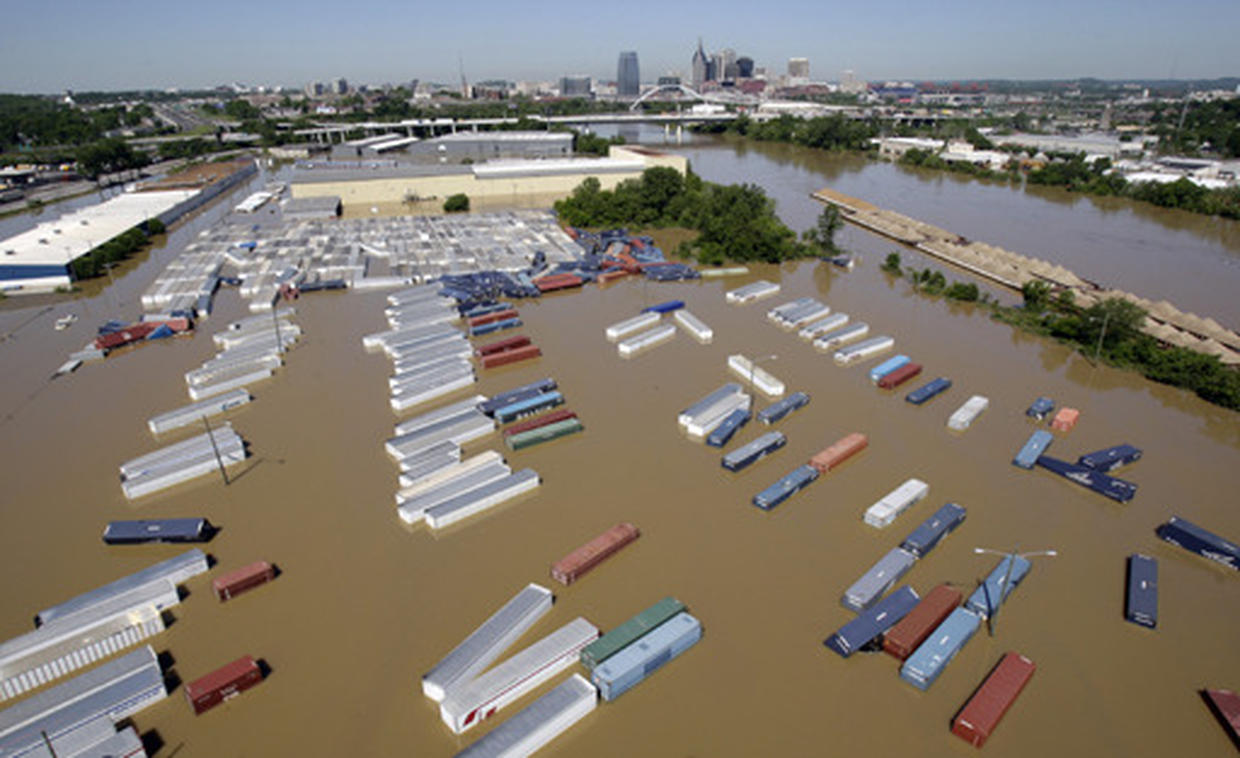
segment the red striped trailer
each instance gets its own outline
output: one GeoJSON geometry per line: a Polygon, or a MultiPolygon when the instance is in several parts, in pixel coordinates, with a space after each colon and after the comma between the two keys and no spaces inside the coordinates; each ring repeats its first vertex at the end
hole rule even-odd
{"type": "Polygon", "coordinates": [[[218,599],[222,602],[228,600],[237,595],[271,581],[275,576],[274,567],[266,561],[258,561],[215,578],[213,582],[213,589],[218,599]]]}
{"type": "Polygon", "coordinates": [[[504,310],[480,315],[471,318],[467,320],[467,325],[471,327],[479,326],[511,318],[515,318],[519,316],[517,309],[509,308],[504,310]]]}
{"type": "Polygon", "coordinates": [[[1033,661],[1017,653],[1009,652],[1000,661],[953,721],[952,732],[976,747],[981,747],[993,732],[999,722],[1033,675],[1036,667],[1033,661]]]}
{"type": "Polygon", "coordinates": [[[185,694],[196,716],[216,706],[261,682],[263,678],[262,670],[251,656],[247,655],[185,685],[185,694]]]}
{"type": "Polygon", "coordinates": [[[474,352],[476,356],[480,357],[521,347],[531,344],[530,338],[526,336],[515,336],[482,345],[476,347],[474,352]]]}
{"type": "Polygon", "coordinates": [[[576,412],[566,409],[560,409],[539,416],[522,421],[504,429],[503,434],[505,438],[515,434],[527,431],[568,419],[577,417],[576,412]]]}
{"type": "Polygon", "coordinates": [[[481,368],[491,368],[531,359],[541,356],[541,349],[535,345],[531,344],[522,347],[493,353],[480,358],[481,368]]]}
{"type": "Polygon", "coordinates": [[[915,363],[908,363],[885,375],[877,382],[877,386],[882,389],[893,389],[921,373],[923,367],[919,364],[915,363]]]}
{"type": "Polygon", "coordinates": [[[607,558],[640,536],[640,532],[632,523],[622,522],[578,548],[551,566],[551,577],[567,586],[595,567],[607,558]]]}
{"type": "Polygon", "coordinates": [[[550,292],[570,288],[581,287],[584,282],[580,277],[569,274],[564,274],[545,277],[535,282],[536,287],[542,292],[550,292]]]}

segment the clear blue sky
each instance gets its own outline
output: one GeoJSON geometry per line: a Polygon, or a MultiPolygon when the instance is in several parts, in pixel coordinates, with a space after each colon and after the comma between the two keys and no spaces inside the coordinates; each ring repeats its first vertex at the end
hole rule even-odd
{"type": "Polygon", "coordinates": [[[1206,78],[1240,75],[1240,0],[1042,0],[1038,2],[961,0],[864,2],[719,0],[685,3],[620,0],[531,2],[380,0],[365,3],[268,0],[47,0],[36,2],[7,1],[0,33],[0,91],[10,92],[211,86],[232,82],[295,85],[342,76],[353,82],[458,81],[458,54],[471,81],[493,78],[551,80],[572,72],[613,79],[619,50],[637,50],[644,81],[671,70],[685,73],[699,34],[710,52],[728,46],[774,73],[784,73],[788,57],[809,57],[814,79],[838,79],[841,69],[852,68],[864,79],[1065,78],[1206,78]]]}

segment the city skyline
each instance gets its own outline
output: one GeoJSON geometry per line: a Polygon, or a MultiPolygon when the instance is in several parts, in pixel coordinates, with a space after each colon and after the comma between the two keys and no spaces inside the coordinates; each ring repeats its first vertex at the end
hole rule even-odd
{"type": "Polygon", "coordinates": [[[421,81],[459,82],[461,63],[470,82],[491,79],[553,81],[573,73],[611,82],[620,50],[637,51],[645,82],[672,72],[689,79],[690,60],[700,36],[709,54],[731,47],[773,73],[785,71],[788,58],[808,57],[814,79],[834,80],[847,68],[866,80],[1212,78],[1240,74],[1240,54],[1230,36],[1240,24],[1240,4],[1220,0],[1195,0],[1172,8],[1150,6],[1135,14],[1130,3],[1105,0],[1082,7],[1058,0],[1034,6],[985,6],[954,0],[928,7],[905,2],[878,10],[831,4],[784,3],[762,9],[767,28],[755,32],[752,6],[733,1],[715,5],[710,15],[642,0],[622,7],[599,6],[586,26],[568,4],[551,6],[536,18],[519,18],[506,6],[484,0],[468,16],[440,8],[417,8],[382,0],[360,13],[347,13],[321,2],[246,4],[225,0],[184,13],[183,7],[138,0],[102,5],[73,0],[51,6],[29,6],[10,14],[0,55],[0,92],[211,87],[230,82],[299,88],[309,81],[342,78],[361,83],[421,81]]]}

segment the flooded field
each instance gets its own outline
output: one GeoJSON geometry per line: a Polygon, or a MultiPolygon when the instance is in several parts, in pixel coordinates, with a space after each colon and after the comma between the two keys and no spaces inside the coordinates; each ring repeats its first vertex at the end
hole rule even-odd
{"type": "MultiPolygon", "coordinates": [[[[388,360],[362,350],[361,335],[383,329],[384,293],[328,293],[303,296],[295,319],[306,333],[274,378],[251,387],[256,401],[229,416],[252,450],[229,486],[209,478],[131,503],[120,493],[117,464],[193,432],[152,440],[145,419],[188,402],[182,375],[215,352],[207,335],[244,313],[234,291],[223,291],[202,335],[145,346],[50,383],[45,379],[120,302],[132,304],[169,254],[159,252],[102,295],[75,304],[83,319],[64,333],[31,309],[0,312],[0,332],[30,320],[0,346],[0,475],[5,483],[0,568],[4,575],[0,639],[28,631],[35,611],[182,551],[172,546],[106,547],[98,537],[108,519],[204,515],[224,528],[207,547],[220,573],[263,558],[282,570],[275,582],[222,605],[211,596],[208,576],[193,579],[169,629],[151,640],[185,682],[247,653],[270,664],[270,678],[223,707],[195,718],[180,688],[134,718],[141,732],[157,731],[160,756],[453,755],[492,726],[453,736],[419,686],[419,676],[527,582],[554,589],[557,604],[521,641],[523,645],[580,615],[606,630],[670,593],[705,625],[703,641],[615,703],[605,703],[544,752],[555,756],[719,756],[857,754],[973,755],[972,748],[948,733],[950,719],[1005,651],[1033,658],[1039,670],[986,747],[1001,756],[1227,754],[1233,749],[1195,690],[1240,684],[1235,638],[1240,576],[1157,540],[1153,529],[1178,514],[1235,540],[1240,534],[1233,493],[1240,487],[1240,418],[1185,393],[1089,362],[1056,344],[1015,332],[965,307],[923,297],[876,269],[891,243],[850,229],[842,238],[865,262],[849,274],[812,262],[755,268],[748,277],[684,284],[631,281],[518,303],[526,334],[544,350],[541,360],[483,373],[476,386],[444,399],[495,392],[551,375],[586,427],[583,433],[505,456],[514,469],[532,467],[542,475],[542,487],[497,510],[437,533],[404,526],[395,515],[396,469],[382,448],[398,418],[388,408],[388,360]],[[968,508],[967,521],[905,577],[921,595],[945,580],[969,589],[995,565],[973,547],[1059,550],[1059,558],[1040,558],[997,617],[994,638],[981,631],[925,694],[898,679],[898,662],[882,654],[839,659],[821,641],[854,615],[839,604],[843,590],[947,500],[968,508]],[[728,380],[726,357],[776,355],[762,366],[812,402],[777,426],[789,437],[787,447],[737,475],[720,468],[718,451],[681,436],[676,412],[728,380]],[[925,365],[924,379],[949,375],[956,386],[921,408],[870,385],[863,366],[845,369],[764,317],[770,306],[810,295],[896,339],[896,350],[925,365]],[[1121,506],[1046,472],[1018,470],[1008,462],[1034,427],[1023,411],[1036,395],[1083,411],[1076,430],[1058,435],[1049,453],[1064,458],[1124,441],[1145,449],[1144,458],[1120,474],[1141,487],[1133,502],[1121,506]],[[700,345],[685,334],[630,360],[621,359],[602,331],[647,304],[680,298],[716,332],[713,344],[700,345]],[[750,505],[750,497],[830,443],[853,430],[870,435],[870,449],[769,513],[750,505]],[[620,520],[639,526],[642,537],[571,587],[551,584],[548,565],[620,520]],[[1160,563],[1160,626],[1153,632],[1123,621],[1124,559],[1133,551],[1153,555],[1160,563]],[[931,494],[882,531],[863,524],[862,513],[878,498],[913,475],[929,483],[931,494]],[[750,306],[725,305],[723,292],[760,277],[781,283],[781,294],[750,306]],[[975,392],[990,397],[991,407],[963,434],[948,433],[946,417],[975,392]]],[[[797,169],[795,182],[769,164],[764,184],[797,229],[810,224],[818,209],[800,190],[833,182],[820,170],[797,169]]],[[[685,150],[709,179],[743,180],[744,155],[685,150]]],[[[466,453],[502,448],[497,434],[467,445],[466,453]]],[[[726,450],[766,430],[751,423],[726,450]]],[[[533,698],[498,713],[497,724],[533,698]]]]}

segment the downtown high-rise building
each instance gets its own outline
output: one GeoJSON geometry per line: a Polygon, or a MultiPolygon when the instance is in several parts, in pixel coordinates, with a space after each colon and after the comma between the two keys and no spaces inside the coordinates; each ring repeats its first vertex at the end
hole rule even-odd
{"type": "Polygon", "coordinates": [[[582,75],[571,75],[560,78],[560,94],[564,97],[590,97],[592,90],[592,82],[591,77],[582,75]]]}
{"type": "Polygon", "coordinates": [[[705,82],[710,80],[713,66],[712,63],[704,51],[700,37],[698,47],[693,56],[691,63],[691,82],[694,90],[700,90],[705,82]]]}
{"type": "Polygon", "coordinates": [[[635,97],[640,94],[640,79],[638,57],[636,51],[622,51],[619,56],[617,74],[617,95],[635,97]]]}
{"type": "Polygon", "coordinates": [[[808,80],[810,75],[809,62],[808,58],[790,58],[788,61],[788,69],[787,74],[789,78],[808,80]]]}

